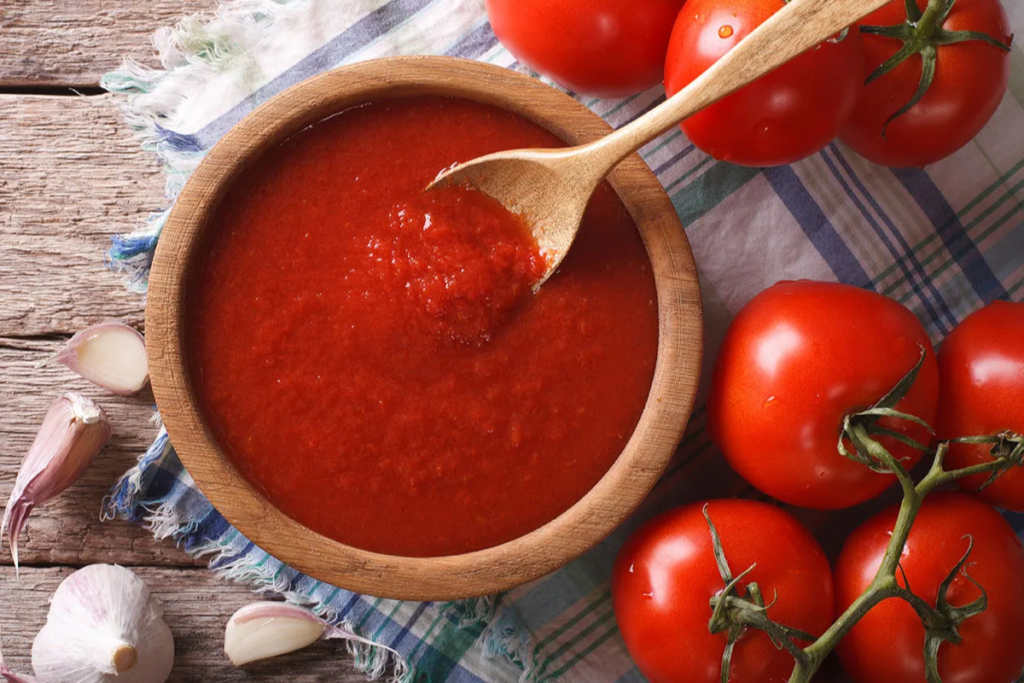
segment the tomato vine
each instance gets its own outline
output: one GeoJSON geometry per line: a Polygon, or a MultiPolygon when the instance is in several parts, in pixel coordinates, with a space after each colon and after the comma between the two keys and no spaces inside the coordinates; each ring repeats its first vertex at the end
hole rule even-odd
{"type": "Polygon", "coordinates": [[[711,518],[705,510],[718,568],[726,588],[710,600],[712,615],[708,626],[711,633],[727,633],[727,645],[723,656],[721,681],[728,683],[734,645],[747,628],[764,631],[779,648],[784,648],[794,656],[795,666],[788,683],[808,683],[832,651],[860,619],[883,600],[897,598],[906,601],[920,617],[925,628],[924,656],[926,680],[930,683],[942,683],[938,668],[938,651],[943,643],[960,644],[959,624],[987,610],[988,599],[984,589],[967,574],[965,568],[973,548],[973,539],[969,539],[968,550],[941,584],[935,606],[931,605],[912,591],[899,563],[915,520],[927,496],[938,488],[968,476],[990,473],[988,484],[1013,468],[1024,466],[1024,435],[1006,431],[997,435],[964,437],[940,443],[933,449],[877,424],[882,417],[923,423],[917,417],[893,410],[913,385],[924,362],[925,354],[923,348],[921,358],[890,392],[869,408],[846,418],[838,449],[842,455],[876,471],[895,474],[903,490],[903,498],[886,552],[871,584],[817,640],[811,635],[772,621],[768,616],[764,597],[755,582],[741,587],[741,581],[756,565],[734,576],[727,560],[727,554],[711,518]],[[876,440],[875,436],[893,437],[920,450],[934,453],[932,465],[920,482],[915,482],[907,468],[876,440]],[[946,470],[944,462],[950,442],[991,445],[992,460],[956,470],[946,470]],[[960,574],[981,590],[981,596],[967,605],[955,607],[945,599],[948,589],[960,574]],[[800,641],[811,644],[802,647],[800,641]]]}

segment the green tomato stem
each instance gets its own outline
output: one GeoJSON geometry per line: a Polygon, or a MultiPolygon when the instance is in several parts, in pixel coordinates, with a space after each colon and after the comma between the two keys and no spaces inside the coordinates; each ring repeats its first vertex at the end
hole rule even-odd
{"type": "Polygon", "coordinates": [[[914,522],[927,496],[939,487],[971,475],[1003,471],[1015,466],[1014,461],[996,460],[952,471],[944,470],[944,461],[949,444],[943,443],[938,446],[930,469],[926,476],[916,485],[905,467],[880,444],[869,436],[865,427],[855,423],[851,428],[851,439],[879,462],[883,463],[898,477],[904,492],[904,497],[882,562],[871,584],[847,609],[819,639],[803,650],[804,657],[799,657],[788,683],[809,683],[825,658],[863,617],[876,605],[889,598],[902,598],[915,609],[929,632],[946,632],[948,642],[959,642],[959,636],[947,616],[898,583],[896,575],[900,568],[899,563],[914,522]]]}
{"type": "Polygon", "coordinates": [[[949,0],[929,0],[927,7],[921,17],[916,23],[916,32],[918,36],[926,40],[933,36],[940,23],[944,21],[953,3],[949,0]]]}

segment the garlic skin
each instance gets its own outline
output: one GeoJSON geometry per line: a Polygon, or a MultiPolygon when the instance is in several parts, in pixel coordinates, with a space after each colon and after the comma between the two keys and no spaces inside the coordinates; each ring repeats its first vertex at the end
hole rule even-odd
{"type": "Polygon", "coordinates": [[[0,528],[0,548],[2,548],[4,531],[9,529],[11,550],[15,566],[19,567],[18,540],[22,528],[34,507],[48,502],[73,484],[111,437],[111,430],[105,412],[90,399],[74,393],[68,393],[55,400],[46,414],[39,432],[24,459],[8,501],[0,528]]]}
{"type": "Polygon", "coordinates": [[[53,596],[47,623],[35,639],[32,650],[33,670],[41,683],[164,683],[170,675],[174,658],[174,644],[171,632],[163,620],[162,609],[143,582],[130,570],[115,565],[92,565],[76,572],[63,581],[53,596]]]}
{"type": "Polygon", "coordinates": [[[148,363],[144,338],[137,330],[117,321],[107,321],[89,327],[75,334],[61,351],[43,363],[57,362],[64,365],[89,381],[115,394],[130,395],[139,392],[148,382],[148,363]]]}
{"type": "Polygon", "coordinates": [[[383,645],[376,645],[371,641],[339,627],[332,626],[309,610],[287,603],[266,601],[250,604],[238,610],[228,622],[225,633],[225,653],[235,667],[302,649],[321,639],[339,639],[385,649],[394,655],[396,664],[396,678],[406,670],[406,664],[397,651],[383,645]]]}

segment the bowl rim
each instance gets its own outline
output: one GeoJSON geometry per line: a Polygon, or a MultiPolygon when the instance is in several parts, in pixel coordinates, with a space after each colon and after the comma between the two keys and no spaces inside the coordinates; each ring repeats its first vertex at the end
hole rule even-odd
{"type": "Polygon", "coordinates": [[[326,583],[378,597],[421,600],[448,600],[496,593],[546,575],[591,549],[632,513],[658,480],[678,446],[693,406],[700,375],[702,351],[702,309],[696,266],[677,213],[659,181],[637,154],[626,159],[608,178],[640,230],[654,271],[658,298],[659,338],[654,379],[640,421],[619,457],[592,489],[564,513],[536,530],[498,546],[459,555],[422,558],[385,555],[345,545],[314,532],[281,512],[262,496],[225,457],[202,417],[188,379],[183,342],[187,277],[193,253],[209,218],[233,179],[271,147],[309,125],[357,104],[403,96],[438,95],[468,98],[513,111],[574,145],[608,134],[610,126],[575,99],[535,79],[494,65],[451,57],[391,57],[337,68],[287,89],[246,116],[211,149],[179,195],[163,229],[152,263],[146,309],[146,339],[154,397],[175,450],[199,488],[226,520],[259,547],[286,564],[326,583]]]}

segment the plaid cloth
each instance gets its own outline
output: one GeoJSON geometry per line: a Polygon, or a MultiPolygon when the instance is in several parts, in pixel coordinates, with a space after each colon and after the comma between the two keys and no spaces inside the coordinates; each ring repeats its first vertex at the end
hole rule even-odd
{"type": "MultiPolygon", "coordinates": [[[[805,278],[840,281],[877,291],[908,305],[922,320],[937,344],[968,313],[995,299],[1024,300],[1024,54],[1019,43],[1013,48],[1011,87],[992,122],[971,145],[926,171],[881,169],[835,143],[813,157],[788,167],[751,170],[716,161],[693,147],[678,130],[667,134],[641,151],[675,203],[700,266],[706,315],[708,366],[733,314],[759,291],[781,279],[805,278]]],[[[230,526],[199,493],[163,433],[111,494],[106,512],[147,523],[157,536],[177,538],[192,555],[212,555],[212,568],[222,575],[311,606],[361,635],[399,651],[403,660],[395,678],[433,683],[527,681],[642,681],[625,650],[614,621],[608,581],[611,562],[625,535],[642,520],[667,507],[711,495],[758,495],[730,473],[703,430],[705,386],[676,458],[641,512],[592,552],[553,575],[502,595],[442,605],[382,600],[325,585],[295,572],[255,547],[230,526]]],[[[166,164],[170,201],[206,151],[243,116],[284,88],[339,64],[396,54],[445,54],[471,58],[530,73],[497,43],[486,20],[482,0],[233,0],[211,17],[194,17],[155,35],[164,68],[152,71],[130,63],[104,79],[106,89],[126,95],[121,107],[145,143],[166,164]]],[[[135,290],[144,291],[150,259],[166,214],[163,210],[138,232],[116,238],[109,257],[135,290]]],[[[661,102],[661,88],[622,100],[580,99],[618,128],[661,102]]],[[[863,518],[863,512],[830,514],[797,512],[832,553],[840,547],[844,531],[863,518]]],[[[371,674],[381,674],[390,665],[382,649],[353,646],[357,666],[371,674]]],[[[1013,27],[1024,30],[1024,2],[1008,2],[1013,27]]],[[[1024,516],[1014,517],[1015,527],[1024,530],[1024,516]]]]}

